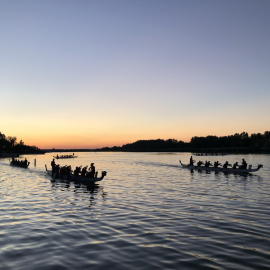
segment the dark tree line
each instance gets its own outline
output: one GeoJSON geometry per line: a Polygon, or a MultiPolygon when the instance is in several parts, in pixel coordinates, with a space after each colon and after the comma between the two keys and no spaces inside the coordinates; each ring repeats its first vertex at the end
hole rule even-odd
{"type": "Polygon", "coordinates": [[[156,151],[168,149],[183,148],[185,148],[187,144],[182,141],[178,141],[175,139],[170,139],[166,140],[160,139],[156,139],[158,140],[140,140],[133,143],[124,145],[122,146],[122,150],[135,150],[140,149],[150,151],[156,151]]]}
{"type": "Polygon", "coordinates": [[[255,149],[268,148],[270,147],[270,131],[267,131],[263,134],[259,133],[255,134],[251,134],[250,136],[245,132],[240,133],[242,134],[237,133],[233,135],[219,137],[215,136],[198,137],[196,136],[191,138],[190,145],[191,147],[196,148],[228,148],[243,147],[255,149]]]}
{"type": "Polygon", "coordinates": [[[202,149],[206,150],[215,149],[232,149],[237,148],[246,149],[251,152],[259,152],[264,149],[269,151],[270,147],[270,131],[267,131],[263,134],[259,133],[255,134],[251,134],[250,136],[245,132],[240,133],[242,134],[237,133],[233,135],[219,137],[210,135],[205,137],[198,137],[196,136],[192,137],[189,143],[186,143],[180,140],[172,139],[165,140],[161,139],[151,140],[139,140],[133,143],[123,145],[122,147],[115,146],[111,148],[107,147],[100,149],[96,149],[103,151],[194,151],[202,149]]]}
{"type": "Polygon", "coordinates": [[[31,146],[25,145],[23,141],[21,139],[18,143],[17,140],[17,138],[12,136],[6,136],[4,133],[3,135],[0,131],[0,154],[1,152],[10,153],[35,153],[42,152],[39,148],[35,146],[31,146]]]}

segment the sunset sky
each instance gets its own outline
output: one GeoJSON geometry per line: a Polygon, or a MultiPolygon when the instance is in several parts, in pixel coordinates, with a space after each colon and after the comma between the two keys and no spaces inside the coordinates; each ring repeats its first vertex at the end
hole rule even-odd
{"type": "Polygon", "coordinates": [[[2,0],[0,4],[0,32],[1,36],[0,49],[0,131],[7,136],[15,136],[27,144],[45,148],[96,148],[108,146],[119,146],[142,139],[167,139],[172,138],[189,142],[191,137],[212,135],[225,136],[245,131],[249,133],[262,133],[270,128],[270,0],[162,0],[39,0],[2,0]]]}

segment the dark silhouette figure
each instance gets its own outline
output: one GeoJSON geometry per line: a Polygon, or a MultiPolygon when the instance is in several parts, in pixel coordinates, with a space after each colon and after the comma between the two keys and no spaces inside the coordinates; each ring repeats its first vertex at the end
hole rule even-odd
{"type": "Polygon", "coordinates": [[[189,166],[193,166],[194,162],[195,162],[192,157],[191,155],[190,160],[189,166]]]}
{"type": "Polygon", "coordinates": [[[206,166],[204,167],[209,167],[213,165],[209,162],[211,161],[206,161],[204,165],[206,166]]]}
{"type": "Polygon", "coordinates": [[[232,165],[228,163],[228,162],[227,160],[223,166],[224,169],[227,169],[229,165],[230,166],[232,167],[232,165]]]}
{"type": "Polygon", "coordinates": [[[247,169],[247,164],[245,160],[243,158],[242,161],[242,165],[238,167],[241,169],[247,169]]]}
{"type": "Polygon", "coordinates": [[[197,164],[198,168],[199,167],[204,163],[201,161],[199,161],[197,164]]]}
{"type": "Polygon", "coordinates": [[[81,176],[86,176],[87,170],[87,168],[88,166],[84,167],[83,168],[81,174],[81,176]]]}
{"type": "Polygon", "coordinates": [[[239,167],[238,162],[234,163],[232,168],[234,169],[238,169],[236,168],[239,167]]]}
{"type": "Polygon", "coordinates": [[[54,158],[51,162],[52,172],[53,174],[55,172],[55,168],[56,164],[55,165],[55,161],[54,158]]]}
{"type": "Polygon", "coordinates": [[[215,161],[217,162],[214,162],[214,168],[219,168],[217,167],[223,164],[219,163],[219,161],[215,161]]]}

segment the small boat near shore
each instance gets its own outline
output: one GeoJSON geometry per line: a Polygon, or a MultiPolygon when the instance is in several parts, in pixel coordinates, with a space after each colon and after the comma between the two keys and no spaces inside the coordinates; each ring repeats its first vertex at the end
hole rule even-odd
{"type": "Polygon", "coordinates": [[[28,167],[30,163],[31,162],[23,163],[19,164],[21,163],[15,163],[11,161],[10,164],[12,166],[24,168],[28,168],[28,167]]]}
{"type": "Polygon", "coordinates": [[[196,169],[197,170],[214,171],[217,172],[234,173],[250,173],[258,171],[259,169],[263,167],[264,166],[260,164],[254,169],[243,169],[223,168],[219,167],[217,168],[213,167],[197,166],[191,166],[187,164],[183,164],[180,159],[179,161],[180,163],[183,168],[187,168],[192,170],[196,169]]]}
{"type": "Polygon", "coordinates": [[[60,179],[64,180],[75,181],[81,182],[94,183],[103,180],[103,179],[107,174],[107,172],[102,170],[101,177],[97,177],[97,171],[95,177],[90,178],[90,177],[81,176],[79,175],[77,176],[73,174],[68,175],[64,175],[59,173],[54,173],[50,170],[48,170],[46,165],[45,164],[46,171],[50,176],[56,179],[60,179]]]}

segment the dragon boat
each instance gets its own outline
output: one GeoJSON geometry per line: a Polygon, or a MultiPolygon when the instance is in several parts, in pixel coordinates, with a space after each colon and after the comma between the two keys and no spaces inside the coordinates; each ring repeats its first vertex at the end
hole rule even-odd
{"type": "Polygon", "coordinates": [[[94,183],[103,180],[103,179],[107,174],[107,172],[102,170],[101,177],[97,177],[98,172],[96,172],[95,177],[91,177],[93,178],[77,175],[79,176],[72,174],[68,175],[64,175],[60,173],[54,173],[50,170],[48,170],[46,165],[45,164],[46,171],[50,176],[56,179],[60,179],[64,180],[75,181],[81,182],[94,183]]]}
{"type": "Polygon", "coordinates": [[[63,159],[76,158],[78,157],[78,155],[76,156],[71,155],[69,156],[60,156],[56,157],[58,156],[52,156],[56,159],[63,159]]]}
{"type": "Polygon", "coordinates": [[[21,163],[16,163],[11,161],[10,164],[12,166],[24,168],[28,168],[28,167],[30,163],[30,162],[25,163],[27,164],[24,163],[20,164],[21,163]]]}
{"type": "Polygon", "coordinates": [[[250,169],[252,168],[245,169],[241,169],[225,168],[227,169],[220,167],[216,167],[218,168],[213,167],[197,166],[191,166],[187,164],[183,164],[180,159],[179,161],[183,168],[187,168],[192,170],[196,169],[197,170],[214,171],[217,172],[234,173],[250,173],[258,171],[259,169],[263,167],[264,166],[260,164],[256,167],[258,168],[250,169]]]}

